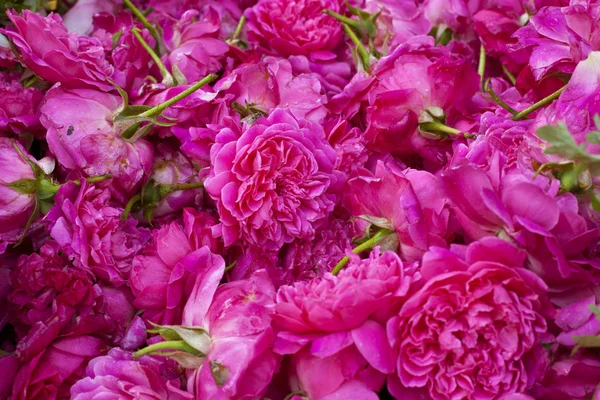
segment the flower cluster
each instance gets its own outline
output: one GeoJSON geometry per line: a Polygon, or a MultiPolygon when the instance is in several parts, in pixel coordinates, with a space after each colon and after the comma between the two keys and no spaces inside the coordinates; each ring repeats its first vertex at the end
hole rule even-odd
{"type": "Polygon", "coordinates": [[[600,146],[600,0],[75,0],[71,1],[13,1],[0,6],[0,287],[0,399],[333,400],[338,399],[507,400],[600,399],[600,146]]]}

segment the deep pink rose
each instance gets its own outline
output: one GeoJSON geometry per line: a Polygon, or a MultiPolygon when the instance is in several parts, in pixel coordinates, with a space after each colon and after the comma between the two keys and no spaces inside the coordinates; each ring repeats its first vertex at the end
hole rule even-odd
{"type": "Polygon", "coordinates": [[[180,324],[183,308],[192,290],[198,275],[203,269],[213,262],[214,257],[210,251],[220,251],[220,246],[211,234],[210,229],[216,222],[209,214],[188,209],[184,209],[184,227],[177,222],[173,222],[153,232],[153,241],[144,251],[133,260],[130,282],[131,287],[136,297],[134,304],[138,307],[144,309],[144,318],[159,324],[180,324]]]}
{"type": "Polygon", "coordinates": [[[89,334],[100,335],[111,335],[115,341],[124,334],[124,330],[133,316],[132,297],[127,288],[116,288],[95,284],[86,273],[69,265],[67,257],[60,253],[58,244],[50,240],[43,245],[39,254],[23,255],[12,271],[10,280],[12,288],[8,298],[10,320],[20,339],[17,349],[17,354],[21,360],[28,361],[38,355],[59,335],[89,334]]]}
{"type": "Polygon", "coordinates": [[[436,176],[423,170],[402,169],[392,161],[380,161],[376,164],[374,174],[367,170],[358,171],[357,176],[351,178],[348,183],[348,188],[345,192],[344,202],[354,217],[376,217],[374,218],[356,219],[357,230],[362,231],[371,221],[383,228],[392,229],[396,234],[400,243],[400,255],[408,261],[417,261],[430,246],[446,246],[452,237],[453,229],[449,223],[450,215],[449,202],[443,195],[443,182],[436,176]]]}
{"type": "Polygon", "coordinates": [[[421,273],[426,281],[425,286],[405,302],[398,315],[388,322],[387,329],[389,340],[398,355],[396,376],[390,376],[388,387],[395,398],[401,398],[420,388],[435,400],[452,398],[473,399],[496,399],[512,393],[522,393],[536,380],[535,369],[543,360],[538,358],[544,353],[539,338],[547,331],[546,322],[542,314],[546,313],[546,304],[542,293],[547,287],[540,278],[523,268],[526,254],[509,243],[497,238],[485,238],[466,247],[455,245],[449,250],[433,247],[423,258],[421,273]]]}
{"type": "Polygon", "coordinates": [[[74,336],[56,340],[30,361],[22,365],[15,379],[11,400],[32,400],[45,399],[52,400],[68,398],[72,385],[84,375],[86,366],[89,360],[99,355],[107,349],[103,341],[91,336],[74,336]]]}
{"type": "Polygon", "coordinates": [[[164,43],[169,53],[166,58],[171,69],[177,68],[190,84],[200,80],[210,73],[218,72],[222,67],[226,53],[229,49],[229,45],[219,37],[220,26],[219,14],[216,10],[210,9],[202,17],[197,10],[188,10],[177,20],[166,17],[162,25],[164,43]]]}
{"type": "Polygon", "coordinates": [[[112,174],[114,179],[110,187],[113,194],[125,203],[141,187],[152,169],[153,157],[153,148],[147,140],[139,139],[134,142],[125,141],[121,136],[122,132],[115,126],[114,119],[122,106],[122,99],[118,96],[103,92],[87,89],[68,90],[58,84],[46,93],[41,109],[42,116],[41,122],[48,130],[47,136],[48,146],[62,166],[69,170],[78,170],[89,176],[112,174]]]}
{"type": "Polygon", "coordinates": [[[284,56],[295,55],[307,55],[313,52],[334,50],[341,41],[343,33],[340,22],[322,12],[325,8],[339,13],[343,11],[343,2],[336,0],[260,0],[257,4],[245,11],[248,21],[248,40],[269,51],[278,53],[284,56]]]}
{"type": "Polygon", "coordinates": [[[224,129],[219,133],[211,150],[211,172],[205,183],[206,190],[217,202],[225,245],[229,246],[239,241],[246,244],[260,246],[267,250],[277,250],[296,238],[309,239],[314,235],[316,225],[324,220],[333,209],[337,196],[333,191],[340,180],[339,173],[334,168],[336,157],[335,152],[326,140],[322,127],[314,122],[295,118],[291,113],[276,109],[268,118],[261,118],[250,126],[246,126],[240,135],[230,129],[224,129]]]}
{"type": "MultiPolygon", "coordinates": [[[[173,150],[170,146],[161,143],[156,148],[156,155],[151,180],[156,184],[168,185],[183,184],[189,184],[198,182],[199,180],[197,171],[192,164],[181,152],[173,150]]],[[[203,189],[192,189],[175,191],[170,193],[159,201],[154,212],[154,216],[159,217],[181,211],[185,207],[191,207],[202,204],[203,194],[203,189]]]]}
{"type": "Polygon", "coordinates": [[[261,398],[279,367],[280,358],[272,351],[274,335],[271,325],[271,315],[275,291],[265,271],[259,271],[248,279],[227,283],[217,287],[223,275],[225,265],[222,258],[219,263],[213,263],[200,274],[184,310],[183,325],[203,328],[210,337],[210,342],[203,365],[192,373],[188,385],[188,390],[195,393],[197,398],[216,399],[228,399],[261,398]]]}
{"type": "Polygon", "coordinates": [[[69,33],[64,25],[59,15],[52,13],[46,17],[24,9],[22,15],[10,11],[6,12],[15,26],[2,32],[12,40],[24,64],[40,77],[51,83],[59,82],[69,88],[93,88],[107,91],[113,88],[106,80],[113,74],[113,68],[105,58],[105,50],[97,38],[69,33]]]}
{"type": "Polygon", "coordinates": [[[150,230],[137,226],[137,221],[130,217],[122,221],[123,208],[111,203],[111,195],[108,189],[100,189],[83,181],[80,187],[72,183],[63,186],[56,195],[56,203],[47,216],[51,237],[60,244],[61,249],[73,262],[75,266],[93,274],[102,279],[118,286],[124,284],[128,279],[133,257],[139,253],[150,237],[150,230]]]}
{"type": "Polygon", "coordinates": [[[38,107],[43,95],[38,89],[32,88],[23,88],[19,80],[21,76],[18,74],[0,73],[0,95],[4,100],[0,105],[0,132],[9,132],[22,133],[27,130],[29,132],[35,132],[41,128],[39,121],[39,112],[38,107]]]}
{"type": "Polygon", "coordinates": [[[535,399],[542,400],[561,400],[565,399],[578,400],[590,399],[595,400],[599,400],[600,380],[600,360],[596,357],[591,356],[584,356],[564,357],[555,361],[548,369],[543,379],[538,382],[533,392],[535,399]]]}
{"type": "Polygon", "coordinates": [[[75,383],[71,389],[71,400],[89,400],[101,398],[116,398],[125,400],[144,399],[189,400],[194,399],[193,395],[180,389],[181,384],[178,379],[169,380],[162,375],[160,370],[161,362],[157,359],[147,356],[143,357],[139,360],[133,360],[131,354],[118,348],[113,348],[105,355],[92,359],[86,369],[87,376],[75,383]]]}
{"type": "Polygon", "coordinates": [[[294,74],[290,62],[284,59],[279,59],[269,56],[257,63],[243,65],[215,85],[215,90],[224,91],[229,94],[233,95],[233,100],[242,107],[248,109],[248,113],[257,112],[262,112],[268,115],[276,108],[287,109],[297,118],[320,122],[325,116],[328,111],[324,107],[328,99],[322,93],[322,89],[317,75],[313,73],[306,73],[294,74]]]}
{"type": "MultiPolygon", "coordinates": [[[[23,229],[34,211],[36,198],[35,193],[22,193],[6,185],[23,180],[34,180],[35,178],[33,169],[23,157],[18,153],[10,139],[2,137],[0,137],[0,242],[16,243],[23,232],[23,229]]],[[[26,150],[19,144],[15,141],[20,150],[31,162],[35,162],[33,158],[27,154],[26,150]]]]}

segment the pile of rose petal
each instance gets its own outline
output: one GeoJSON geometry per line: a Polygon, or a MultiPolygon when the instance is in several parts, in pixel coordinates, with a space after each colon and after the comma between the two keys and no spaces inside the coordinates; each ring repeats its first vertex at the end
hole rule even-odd
{"type": "Polygon", "coordinates": [[[0,365],[0,399],[333,400],[417,399],[452,400],[600,399],[600,123],[600,0],[11,0],[0,5],[0,365]]]}

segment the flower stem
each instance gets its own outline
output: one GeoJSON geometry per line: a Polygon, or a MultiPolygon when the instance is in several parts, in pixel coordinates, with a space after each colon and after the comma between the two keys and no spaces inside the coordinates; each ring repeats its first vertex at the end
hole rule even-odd
{"type": "Polygon", "coordinates": [[[357,47],[357,51],[362,64],[365,71],[370,72],[370,56],[363,44],[359,39],[351,28],[351,27],[344,23],[342,25],[344,30],[346,33],[357,47]]]}
{"type": "Polygon", "coordinates": [[[215,74],[210,74],[198,82],[174,97],[161,104],[154,107],[153,108],[142,113],[138,116],[151,118],[160,114],[167,108],[174,104],[180,100],[183,99],[207,84],[216,79],[217,75],[215,74]]]}
{"type": "Polygon", "coordinates": [[[204,182],[192,182],[194,183],[176,184],[159,184],[158,187],[159,195],[161,199],[165,197],[169,194],[176,191],[189,190],[196,189],[204,187],[204,182]]]}
{"type": "Polygon", "coordinates": [[[175,83],[173,78],[160,58],[144,39],[141,35],[139,29],[134,27],[131,31],[133,34],[143,47],[149,54],[154,61],[158,67],[160,71],[163,78],[163,83],[170,85],[175,83]]]}
{"type": "Polygon", "coordinates": [[[245,24],[247,19],[245,15],[243,15],[240,19],[232,37],[228,42],[230,44],[235,43],[238,39],[245,24]]]}
{"type": "Polygon", "coordinates": [[[513,87],[516,83],[516,79],[514,75],[509,71],[505,65],[502,65],[502,68],[504,73],[512,84],[513,84],[513,87]]]}
{"type": "Polygon", "coordinates": [[[141,196],[142,195],[138,194],[134,196],[133,196],[128,202],[121,216],[122,221],[126,220],[130,213],[133,207],[137,202],[141,200],[141,196]]]}
{"type": "Polygon", "coordinates": [[[359,21],[352,19],[340,14],[328,9],[324,9],[323,12],[333,18],[334,18],[340,22],[360,31],[361,30],[361,26],[359,21]]]}
{"type": "Polygon", "coordinates": [[[129,0],[123,0],[124,5],[128,7],[135,16],[142,24],[148,30],[158,43],[160,38],[156,29],[148,20],[142,12],[129,0]]]}
{"type": "Polygon", "coordinates": [[[485,91],[491,96],[494,101],[504,109],[513,115],[519,114],[518,113],[518,112],[506,103],[494,92],[492,88],[489,88],[485,91]]]}
{"type": "Polygon", "coordinates": [[[478,73],[480,76],[480,84],[481,88],[485,91],[484,85],[485,79],[485,75],[486,63],[487,59],[485,50],[483,44],[481,44],[480,49],[480,53],[478,69],[478,73]]]}
{"type": "MultiPolygon", "coordinates": [[[[393,231],[388,229],[380,229],[373,237],[356,247],[352,251],[353,253],[358,254],[366,250],[371,249],[374,247],[382,240],[393,233],[393,231]]],[[[348,256],[344,256],[337,264],[332,271],[332,275],[337,275],[344,266],[348,263],[350,259],[348,256]]]]}
{"type": "Polygon", "coordinates": [[[563,87],[550,95],[522,111],[513,116],[512,119],[514,121],[518,121],[523,119],[533,112],[534,112],[556,100],[562,93],[565,90],[566,86],[563,87]]]}
{"type": "Polygon", "coordinates": [[[439,132],[444,133],[450,135],[460,135],[462,132],[459,130],[448,126],[440,122],[433,121],[431,122],[425,122],[420,124],[420,129],[424,131],[434,133],[439,132]]]}
{"type": "MultiPolygon", "coordinates": [[[[95,183],[104,181],[112,178],[112,174],[103,174],[105,175],[94,176],[86,178],[85,181],[89,183],[95,183]]],[[[79,186],[80,184],[81,186],[81,181],[79,180],[75,180],[72,182],[79,186]]]]}
{"type": "Polygon", "coordinates": [[[138,358],[147,355],[160,351],[166,350],[175,351],[181,351],[193,354],[195,355],[199,353],[197,350],[182,340],[176,340],[174,341],[165,341],[156,343],[139,350],[133,354],[133,358],[138,358]]]}

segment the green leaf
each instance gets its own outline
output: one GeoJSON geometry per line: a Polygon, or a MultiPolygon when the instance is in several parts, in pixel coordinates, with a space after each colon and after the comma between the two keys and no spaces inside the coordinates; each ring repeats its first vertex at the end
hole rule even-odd
{"type": "Polygon", "coordinates": [[[37,187],[37,181],[34,179],[20,179],[20,180],[9,183],[2,185],[12,189],[19,193],[24,194],[35,194],[37,187]]]}
{"type": "Polygon", "coordinates": [[[600,144],[600,132],[596,131],[591,131],[593,132],[588,133],[586,137],[586,139],[589,143],[594,144],[600,144]]]}
{"type": "MultiPolygon", "coordinates": [[[[594,175],[600,175],[600,156],[594,155],[587,153],[585,144],[577,145],[573,137],[564,125],[556,126],[545,126],[538,129],[537,136],[551,144],[545,151],[546,154],[555,154],[561,157],[583,165],[594,175]]],[[[595,139],[595,135],[592,135],[592,139],[595,139]]]]}
{"type": "Polygon", "coordinates": [[[157,333],[163,337],[166,341],[181,340],[185,341],[189,345],[203,355],[207,354],[210,347],[211,338],[204,329],[197,327],[187,327],[175,325],[159,325],[153,324],[155,328],[153,330],[149,330],[150,333],[157,333]]]}

